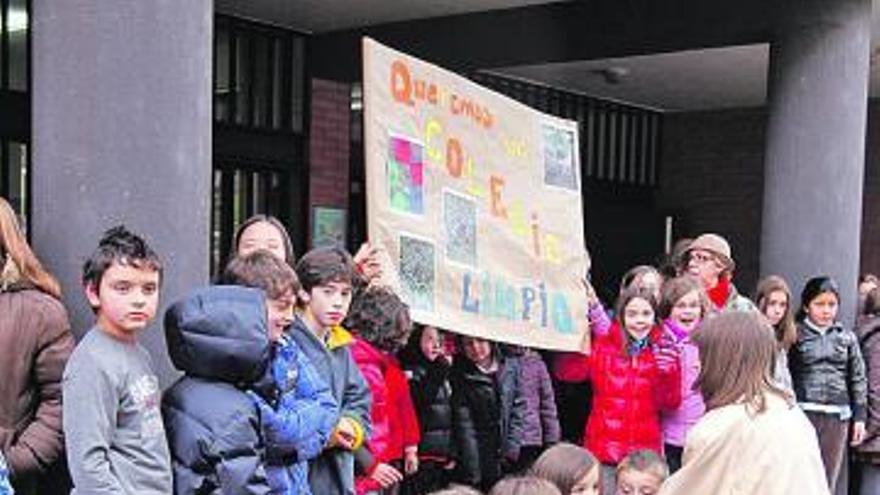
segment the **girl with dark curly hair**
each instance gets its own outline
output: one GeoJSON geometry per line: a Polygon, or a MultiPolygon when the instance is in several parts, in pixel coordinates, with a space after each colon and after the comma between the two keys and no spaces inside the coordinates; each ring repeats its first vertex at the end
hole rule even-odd
{"type": "Polygon", "coordinates": [[[361,451],[355,454],[363,473],[356,478],[356,490],[359,495],[369,493],[394,494],[398,492],[404,474],[414,474],[418,468],[419,426],[406,377],[395,355],[407,342],[412,326],[407,305],[387,288],[373,286],[366,289],[354,299],[347,318],[343,324],[355,334],[355,340],[351,350],[353,358],[372,392],[371,419],[373,427],[372,435],[361,451]]]}

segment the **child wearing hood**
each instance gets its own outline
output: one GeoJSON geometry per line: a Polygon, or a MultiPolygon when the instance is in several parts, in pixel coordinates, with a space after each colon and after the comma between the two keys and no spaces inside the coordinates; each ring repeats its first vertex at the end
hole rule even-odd
{"type": "Polygon", "coordinates": [[[338,419],[338,406],[325,381],[289,334],[295,296],[302,289],[294,270],[268,251],[257,251],[250,254],[233,258],[220,278],[222,283],[263,289],[267,294],[278,294],[266,300],[270,315],[275,315],[276,321],[270,320],[272,355],[269,371],[273,386],[265,399],[260,393],[249,392],[259,408],[267,455],[267,473],[273,493],[293,495],[310,495],[311,491],[308,481],[308,461],[320,455],[338,419]],[[287,287],[292,280],[293,288],[287,287]]]}
{"type": "Polygon", "coordinates": [[[327,385],[305,359],[287,361],[280,358],[287,347],[282,340],[283,331],[291,322],[291,308],[298,285],[295,275],[289,266],[267,253],[257,252],[231,261],[223,276],[223,281],[257,287],[217,286],[201,289],[169,308],[165,318],[166,336],[172,362],[186,374],[165,392],[162,405],[172,457],[175,493],[308,493],[306,460],[322,450],[336,421],[337,411],[327,385]],[[261,397],[255,405],[255,395],[247,390],[254,390],[261,397]]]}

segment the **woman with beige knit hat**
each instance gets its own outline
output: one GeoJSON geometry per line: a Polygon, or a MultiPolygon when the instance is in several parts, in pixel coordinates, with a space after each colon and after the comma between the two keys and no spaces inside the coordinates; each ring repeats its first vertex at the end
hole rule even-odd
{"type": "Polygon", "coordinates": [[[738,293],[731,280],[735,266],[731,253],[730,245],[722,236],[712,233],[706,233],[695,238],[686,251],[687,272],[701,281],[716,309],[720,311],[726,310],[741,311],[757,311],[752,301],[738,293]]]}

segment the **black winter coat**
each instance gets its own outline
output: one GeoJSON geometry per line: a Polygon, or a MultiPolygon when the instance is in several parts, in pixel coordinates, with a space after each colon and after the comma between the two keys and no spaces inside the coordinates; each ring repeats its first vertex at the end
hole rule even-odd
{"type": "Polygon", "coordinates": [[[491,374],[482,373],[471,361],[464,358],[457,358],[451,374],[455,420],[455,436],[460,449],[459,455],[458,474],[460,481],[488,490],[501,477],[503,469],[518,460],[522,433],[525,403],[520,391],[519,382],[520,366],[516,358],[500,359],[499,370],[491,374]]]}
{"type": "Polygon", "coordinates": [[[872,315],[861,320],[857,329],[862,351],[866,366],[866,373],[868,377],[868,400],[867,404],[866,437],[863,443],[858,446],[858,451],[873,464],[880,464],[880,316],[872,315]]]}
{"type": "Polygon", "coordinates": [[[458,455],[453,429],[452,389],[449,380],[450,368],[441,357],[432,363],[423,357],[404,365],[409,378],[410,392],[419,422],[421,438],[418,449],[420,455],[449,459],[456,459],[458,455]]]}
{"type": "Polygon", "coordinates": [[[798,327],[798,339],[789,352],[789,365],[793,382],[793,386],[798,402],[805,402],[834,405],[848,405],[852,408],[854,421],[864,421],[866,416],[867,390],[867,382],[864,363],[856,334],[837,323],[823,333],[817,330],[809,323],[800,323],[798,327]]]}
{"type": "Polygon", "coordinates": [[[259,413],[253,401],[243,390],[264,377],[270,355],[264,298],[261,291],[247,288],[217,286],[200,290],[169,308],[165,316],[165,329],[171,361],[186,374],[164,393],[162,411],[171,452],[175,494],[209,494],[226,495],[270,493],[264,465],[265,453],[261,435],[259,413]]]}

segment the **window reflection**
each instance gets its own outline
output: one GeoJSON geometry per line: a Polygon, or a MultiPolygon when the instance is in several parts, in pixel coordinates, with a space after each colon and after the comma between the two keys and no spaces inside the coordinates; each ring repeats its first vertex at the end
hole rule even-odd
{"type": "Polygon", "coordinates": [[[214,189],[212,211],[212,227],[211,266],[214,273],[218,273],[224,260],[228,257],[233,242],[232,235],[239,225],[252,215],[260,213],[283,218],[284,191],[282,186],[287,179],[287,174],[279,170],[255,170],[265,164],[251,163],[224,162],[216,165],[213,178],[214,189]]]}
{"type": "Polygon", "coordinates": [[[8,0],[8,10],[6,20],[9,59],[8,68],[8,85],[9,89],[26,92],[28,83],[27,77],[28,71],[28,48],[27,44],[28,24],[27,0],[8,0]]]}
{"type": "Polygon", "coordinates": [[[3,177],[0,182],[3,186],[2,196],[9,202],[18,215],[23,229],[27,232],[27,218],[26,214],[28,209],[27,179],[28,161],[28,144],[21,142],[7,141],[4,146],[0,146],[3,151],[0,155],[0,173],[3,177]]]}
{"type": "Polygon", "coordinates": [[[305,38],[301,34],[220,15],[215,25],[214,70],[214,117],[216,122],[232,124],[237,126],[290,132],[297,134],[303,133],[303,119],[305,104],[305,38]]]}
{"type": "Polygon", "coordinates": [[[236,96],[235,115],[235,123],[243,125],[250,125],[250,111],[251,71],[252,59],[250,55],[251,38],[246,36],[236,36],[235,64],[236,69],[235,78],[235,92],[236,96]]]}
{"type": "MultiPolygon", "coordinates": [[[[2,8],[2,4],[0,4],[0,90],[3,90],[2,83],[5,79],[5,72],[6,74],[4,55],[5,49],[4,51],[6,24],[6,15],[4,9],[2,8]]],[[[0,161],[0,167],[2,167],[2,161],[0,161]]]]}
{"type": "Polygon", "coordinates": [[[28,127],[30,109],[26,102],[29,83],[29,36],[30,24],[28,0],[0,0],[0,98],[11,104],[0,109],[0,118],[4,125],[0,126],[0,195],[7,200],[19,216],[22,227],[26,232],[28,227],[29,193],[28,177],[29,165],[28,127]]]}
{"type": "Polygon", "coordinates": [[[253,86],[254,90],[253,99],[253,119],[252,124],[256,127],[267,127],[268,121],[268,109],[271,96],[269,83],[270,79],[269,68],[269,40],[264,36],[258,36],[254,37],[253,58],[254,67],[253,80],[253,86]]]}
{"type": "Polygon", "coordinates": [[[215,141],[211,233],[211,271],[216,274],[229,254],[233,233],[239,224],[255,213],[267,213],[278,217],[293,229],[302,222],[295,215],[305,197],[302,184],[293,178],[304,159],[303,115],[305,106],[305,35],[293,31],[219,14],[215,19],[214,74],[214,137],[215,141]],[[249,144],[249,137],[260,140],[259,149],[249,144]]]}
{"type": "Polygon", "coordinates": [[[230,35],[228,30],[222,29],[216,31],[215,38],[215,55],[214,102],[214,112],[215,120],[222,122],[228,122],[230,111],[230,99],[233,93],[230,84],[230,35]]]}
{"type": "Polygon", "coordinates": [[[271,127],[274,129],[281,129],[283,125],[283,116],[284,111],[283,98],[283,89],[284,80],[283,76],[284,60],[284,44],[282,39],[275,39],[273,43],[271,67],[272,79],[272,83],[271,110],[272,108],[271,127]]]}
{"type": "Polygon", "coordinates": [[[305,40],[300,37],[293,38],[291,59],[292,65],[291,73],[292,87],[292,106],[291,110],[292,116],[291,126],[293,131],[298,133],[303,132],[305,86],[306,80],[304,76],[305,64],[305,40]]]}

